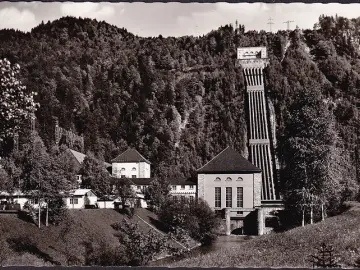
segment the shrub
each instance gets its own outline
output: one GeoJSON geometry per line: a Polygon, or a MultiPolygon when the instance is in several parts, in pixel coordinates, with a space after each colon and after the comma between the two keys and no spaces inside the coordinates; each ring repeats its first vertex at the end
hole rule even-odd
{"type": "Polygon", "coordinates": [[[143,233],[139,228],[138,224],[132,223],[124,219],[121,223],[117,223],[112,225],[112,227],[121,233],[118,235],[120,243],[124,248],[127,260],[128,260],[126,264],[132,266],[140,266],[145,265],[152,260],[158,255],[162,252],[169,249],[168,242],[166,238],[158,233],[152,230],[147,233],[143,233]]]}
{"type": "Polygon", "coordinates": [[[168,225],[171,232],[175,233],[180,228],[185,230],[189,235],[189,236],[198,241],[203,245],[207,245],[211,244],[217,235],[217,230],[220,225],[220,220],[205,201],[199,199],[198,201],[194,202],[186,201],[180,204],[170,199],[164,206],[160,208],[158,215],[160,221],[168,225]]]}
{"type": "Polygon", "coordinates": [[[49,211],[48,215],[49,221],[50,224],[57,225],[61,223],[63,221],[68,219],[68,208],[67,210],[66,204],[62,197],[56,197],[51,199],[50,199],[48,203],[49,211]]]}
{"type": "Polygon", "coordinates": [[[91,242],[85,244],[85,265],[90,266],[121,266],[126,265],[128,260],[123,249],[119,248],[114,248],[108,245],[106,242],[102,241],[94,246],[91,242]]]}

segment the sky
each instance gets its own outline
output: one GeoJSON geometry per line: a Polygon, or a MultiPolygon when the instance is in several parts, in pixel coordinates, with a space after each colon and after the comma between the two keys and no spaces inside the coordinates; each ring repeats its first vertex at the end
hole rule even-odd
{"type": "Polygon", "coordinates": [[[43,21],[44,23],[58,19],[64,16],[86,17],[108,22],[119,27],[123,27],[133,34],[146,37],[151,36],[181,36],[192,35],[196,36],[203,35],[224,25],[231,23],[235,26],[235,20],[244,25],[246,30],[270,30],[269,18],[273,18],[272,31],[288,28],[284,21],[291,21],[290,30],[298,26],[303,29],[313,27],[320,15],[336,15],[352,18],[360,17],[360,4],[345,4],[333,3],[329,4],[279,3],[210,3],[95,3],[86,2],[80,3],[65,2],[61,3],[57,2],[44,3],[40,2],[0,2],[0,29],[7,28],[12,28],[24,31],[29,31],[43,21]]]}

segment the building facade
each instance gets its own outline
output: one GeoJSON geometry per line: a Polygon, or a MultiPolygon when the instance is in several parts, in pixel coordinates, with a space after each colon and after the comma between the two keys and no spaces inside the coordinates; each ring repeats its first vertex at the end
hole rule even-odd
{"type": "Polygon", "coordinates": [[[197,190],[196,187],[196,182],[191,180],[192,179],[180,178],[170,178],[167,180],[169,180],[171,187],[170,194],[172,195],[173,199],[180,202],[185,200],[186,199],[193,201],[196,199],[197,190]]]}
{"type": "Polygon", "coordinates": [[[70,192],[69,196],[68,196],[64,199],[66,203],[67,208],[72,209],[81,209],[85,208],[89,206],[97,207],[97,200],[98,198],[94,192],[90,189],[77,189],[75,190],[70,192]]]}
{"type": "Polygon", "coordinates": [[[135,149],[130,148],[112,160],[112,176],[116,178],[151,178],[151,163],[146,159],[135,149]]]}
{"type": "Polygon", "coordinates": [[[235,230],[240,231],[241,234],[258,234],[257,215],[257,211],[261,206],[261,188],[262,180],[261,169],[255,166],[230,147],[227,147],[210,161],[197,171],[198,179],[198,185],[197,187],[198,197],[206,201],[212,209],[222,215],[226,221],[226,233],[229,234],[235,230]]]}

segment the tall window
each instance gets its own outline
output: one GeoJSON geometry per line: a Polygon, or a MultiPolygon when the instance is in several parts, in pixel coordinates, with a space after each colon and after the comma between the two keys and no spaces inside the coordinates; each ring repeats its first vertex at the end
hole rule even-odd
{"type": "Polygon", "coordinates": [[[78,204],[78,198],[70,198],[70,204],[78,204]]]}
{"type": "Polygon", "coordinates": [[[237,207],[241,208],[242,206],[243,208],[243,187],[237,187],[237,207]]]}
{"type": "Polygon", "coordinates": [[[221,206],[221,187],[215,187],[215,206],[216,208],[220,208],[221,206]]]}
{"type": "Polygon", "coordinates": [[[181,188],[182,190],[185,189],[185,185],[181,185],[181,188]]]}
{"type": "Polygon", "coordinates": [[[172,188],[172,190],[176,190],[176,185],[173,185],[172,188]]]}
{"type": "Polygon", "coordinates": [[[226,187],[226,207],[232,207],[232,188],[230,187],[226,187]]]}
{"type": "Polygon", "coordinates": [[[193,185],[189,185],[191,186],[188,188],[192,190],[194,187],[193,185]]]}

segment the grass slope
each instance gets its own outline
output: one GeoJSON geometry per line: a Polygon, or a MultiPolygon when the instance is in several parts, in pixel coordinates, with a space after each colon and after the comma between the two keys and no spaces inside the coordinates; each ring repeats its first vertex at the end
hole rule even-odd
{"type": "MultiPolygon", "coordinates": [[[[7,249],[1,252],[7,254],[4,265],[23,265],[42,266],[58,264],[67,265],[70,256],[74,256],[79,263],[83,263],[85,250],[84,243],[87,242],[97,243],[104,241],[111,246],[117,246],[119,242],[114,235],[116,231],[112,229],[111,224],[119,222],[126,217],[114,210],[110,209],[84,209],[82,210],[73,210],[69,211],[70,215],[69,221],[58,226],[53,226],[45,227],[44,225],[39,229],[35,224],[24,221],[20,219],[15,215],[4,214],[0,215],[0,241],[6,241],[13,238],[28,238],[32,244],[31,249],[37,249],[36,255],[16,252],[7,243],[7,249]]],[[[135,216],[131,221],[138,223],[142,231],[146,232],[152,229],[135,216]]],[[[138,216],[142,216],[153,215],[149,211],[142,209],[138,216]]]]}
{"type": "Polygon", "coordinates": [[[309,256],[315,253],[315,248],[322,242],[329,244],[333,244],[337,254],[340,259],[339,263],[344,267],[354,266],[356,259],[360,258],[360,203],[350,203],[350,208],[345,212],[337,216],[328,218],[323,222],[318,223],[301,227],[282,233],[260,236],[239,244],[239,246],[234,248],[224,248],[194,257],[186,259],[166,265],[172,267],[266,267],[313,267],[309,260],[309,256]]]}

